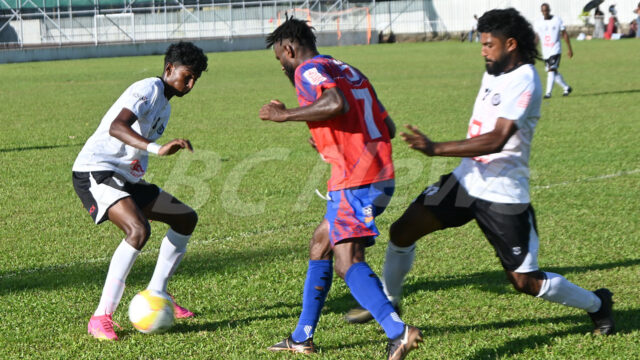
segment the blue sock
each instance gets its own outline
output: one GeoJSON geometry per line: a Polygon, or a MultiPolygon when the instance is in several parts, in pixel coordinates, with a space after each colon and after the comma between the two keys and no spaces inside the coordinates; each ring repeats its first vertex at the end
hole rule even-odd
{"type": "Polygon", "coordinates": [[[350,289],[353,296],[360,304],[364,308],[371,312],[376,321],[382,326],[388,338],[394,339],[401,335],[404,330],[404,324],[389,301],[384,293],[382,285],[378,277],[365,262],[352,264],[345,276],[345,281],[350,289]]]}
{"type": "Polygon", "coordinates": [[[302,307],[302,311],[296,328],[292,334],[292,339],[296,342],[302,342],[312,337],[316,327],[326,298],[332,283],[333,272],[331,260],[310,260],[306,279],[304,287],[302,307]]]}

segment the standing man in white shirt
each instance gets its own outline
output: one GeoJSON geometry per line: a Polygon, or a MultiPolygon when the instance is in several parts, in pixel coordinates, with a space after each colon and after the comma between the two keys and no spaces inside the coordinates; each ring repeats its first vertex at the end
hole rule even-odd
{"type": "MultiPolygon", "coordinates": [[[[612,310],[612,293],[604,288],[591,292],[577,286],[558,274],[541,271],[538,266],[538,237],[534,210],[531,204],[529,192],[529,159],[531,142],[540,113],[542,87],[534,65],[537,55],[534,31],[529,24],[514,8],[490,10],[481,17],[478,24],[486,68],[470,120],[466,140],[434,142],[412,125],[406,125],[411,132],[399,134],[411,147],[429,156],[462,157],[461,163],[452,173],[442,176],[440,181],[426,188],[391,227],[382,280],[386,294],[395,306],[399,306],[403,281],[413,264],[416,242],[425,235],[451,227],[458,227],[475,220],[494,249],[510,281],[516,290],[549,301],[582,309],[588,312],[595,325],[594,334],[611,334],[615,331],[612,310]]],[[[364,310],[355,308],[347,314],[347,322],[364,322],[370,317],[364,310]]]]}
{"type": "Polygon", "coordinates": [[[550,14],[550,6],[546,3],[541,4],[541,10],[543,17],[535,23],[536,38],[536,42],[541,42],[541,48],[546,70],[548,72],[547,77],[546,91],[544,97],[546,99],[551,98],[552,89],[555,82],[563,88],[563,96],[567,96],[572,92],[572,88],[565,82],[563,77],[558,71],[562,51],[560,38],[560,34],[568,46],[567,55],[571,60],[573,53],[569,37],[562,20],[559,16],[550,14]]]}
{"type": "MultiPolygon", "coordinates": [[[[100,301],[88,324],[88,333],[99,340],[119,340],[113,329],[114,323],[112,317],[123,295],[126,279],[132,266],[149,237],[151,229],[149,219],[167,223],[170,227],[162,241],[156,266],[151,280],[147,288],[166,293],[168,281],[185,254],[188,241],[197,223],[197,215],[194,210],[157,186],[142,179],[147,169],[148,153],[164,157],[175,153],[182,149],[194,151],[188,139],[174,139],[162,145],[155,142],[165,131],[171,111],[170,99],[175,96],[181,97],[189,93],[202,73],[207,67],[207,58],[201,49],[188,41],[170,45],[165,53],[163,76],[144,79],[130,85],[106,113],[97,129],[84,145],[73,166],[73,185],[84,206],[97,225],[108,219],[124,232],[125,238],[116,249],[112,257],[100,301]]],[[[193,317],[194,313],[174,303],[174,313],[177,318],[193,317]]]]}

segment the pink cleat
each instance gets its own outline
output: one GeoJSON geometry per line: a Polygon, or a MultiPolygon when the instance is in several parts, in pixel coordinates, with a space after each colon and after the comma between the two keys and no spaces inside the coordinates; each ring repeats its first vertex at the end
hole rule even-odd
{"type": "Polygon", "coordinates": [[[95,338],[102,340],[107,340],[114,341],[119,340],[113,328],[114,324],[121,329],[120,325],[119,325],[112,320],[112,314],[106,314],[99,316],[92,316],[88,324],[88,333],[95,338]]]}
{"type": "Polygon", "coordinates": [[[170,294],[167,294],[171,297],[173,305],[174,313],[174,317],[178,319],[185,318],[190,318],[195,316],[195,314],[187,309],[178,305],[176,302],[174,297],[170,294]]]}

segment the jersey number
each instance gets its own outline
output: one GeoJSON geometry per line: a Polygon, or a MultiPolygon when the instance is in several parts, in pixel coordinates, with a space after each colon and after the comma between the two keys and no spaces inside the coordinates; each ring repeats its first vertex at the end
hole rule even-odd
{"type": "Polygon", "coordinates": [[[374,139],[378,138],[382,136],[380,132],[375,123],[373,113],[373,103],[371,95],[368,89],[352,89],[352,94],[356,99],[364,101],[364,111],[365,121],[370,138],[374,139]]]}

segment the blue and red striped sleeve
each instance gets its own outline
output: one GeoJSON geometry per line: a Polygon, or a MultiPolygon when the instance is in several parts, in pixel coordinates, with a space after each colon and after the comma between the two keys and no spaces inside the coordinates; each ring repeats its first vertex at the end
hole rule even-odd
{"type": "Polygon", "coordinates": [[[317,61],[310,61],[299,66],[295,73],[295,84],[298,100],[300,106],[305,106],[310,104],[317,100],[322,95],[322,91],[333,87],[337,86],[335,79],[331,76],[325,65],[317,61]]]}

